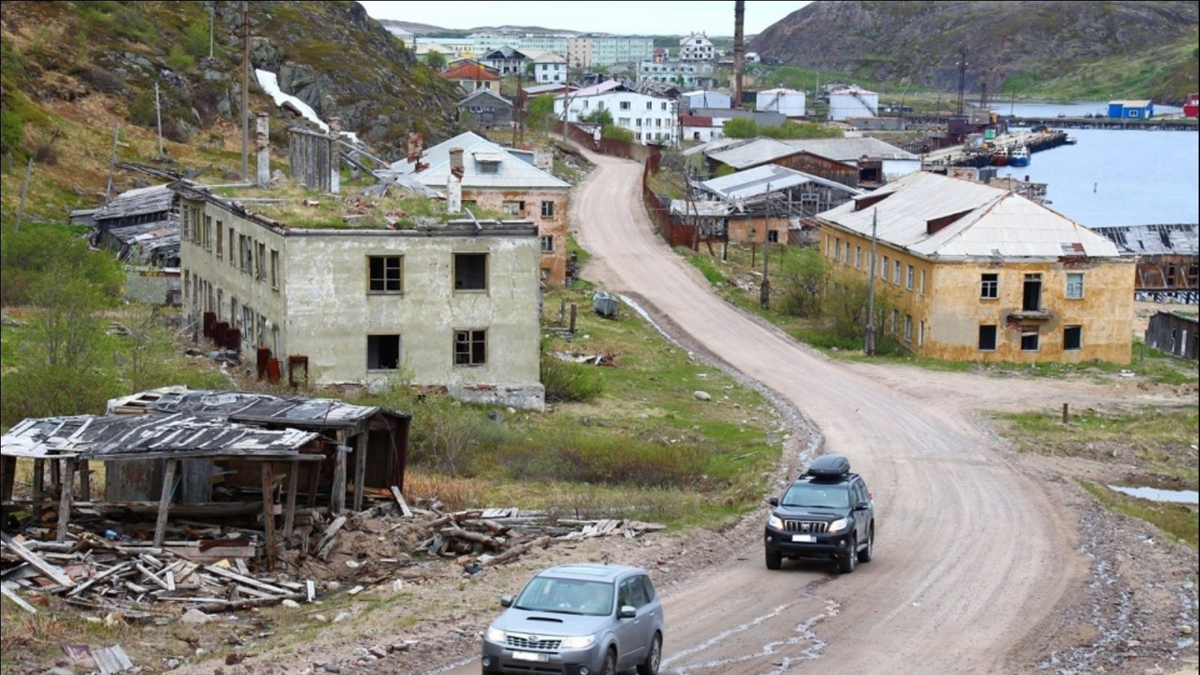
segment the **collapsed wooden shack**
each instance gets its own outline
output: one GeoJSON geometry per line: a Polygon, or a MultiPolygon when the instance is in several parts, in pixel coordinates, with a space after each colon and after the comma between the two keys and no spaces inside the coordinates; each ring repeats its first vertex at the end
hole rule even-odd
{"type": "Polygon", "coordinates": [[[352,510],[361,511],[368,491],[388,499],[403,487],[409,416],[380,408],[350,405],[334,400],[234,392],[196,391],[174,386],[110,401],[108,414],[24,420],[2,438],[2,503],[5,514],[29,506],[40,521],[54,523],[59,541],[63,541],[74,510],[132,520],[154,514],[154,545],[162,543],[170,519],[224,523],[248,518],[261,527],[267,566],[272,567],[277,551],[276,518],[283,515],[283,541],[290,539],[301,494],[308,508],[323,508],[336,515],[345,512],[347,493],[353,493],[352,510]],[[27,503],[13,500],[13,488],[18,459],[33,460],[32,494],[27,503]],[[91,494],[90,468],[95,461],[105,463],[105,489],[102,498],[91,494]],[[45,519],[44,514],[57,508],[57,519],[45,519]],[[77,474],[80,499],[74,498],[77,474]]]}

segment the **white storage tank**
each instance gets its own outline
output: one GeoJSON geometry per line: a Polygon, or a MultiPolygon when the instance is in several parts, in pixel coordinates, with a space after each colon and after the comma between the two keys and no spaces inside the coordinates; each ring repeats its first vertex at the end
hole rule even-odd
{"type": "Polygon", "coordinates": [[[806,113],[806,96],[804,92],[785,88],[776,88],[757,92],[756,98],[756,110],[761,111],[779,112],[788,117],[804,117],[806,113]]]}
{"type": "Polygon", "coordinates": [[[847,88],[831,92],[829,96],[829,119],[835,121],[844,121],[851,118],[878,117],[879,106],[877,93],[862,89],[854,88],[847,88]]]}

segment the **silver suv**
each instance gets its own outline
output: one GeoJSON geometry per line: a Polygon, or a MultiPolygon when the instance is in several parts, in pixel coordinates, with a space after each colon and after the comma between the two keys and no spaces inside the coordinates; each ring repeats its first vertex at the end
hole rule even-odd
{"type": "Polygon", "coordinates": [[[663,610],[647,571],[636,567],[602,564],[569,564],[544,570],[533,577],[515,600],[510,596],[501,597],[501,605],[508,609],[486,630],[482,650],[482,672],[486,675],[501,673],[562,673],[566,675],[612,675],[635,666],[640,675],[657,675],[661,661],[663,638],[663,610]]]}

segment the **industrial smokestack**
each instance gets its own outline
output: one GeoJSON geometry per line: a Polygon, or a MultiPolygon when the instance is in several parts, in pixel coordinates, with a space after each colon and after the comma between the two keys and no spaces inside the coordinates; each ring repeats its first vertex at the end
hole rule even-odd
{"type": "Polygon", "coordinates": [[[269,158],[269,117],[267,112],[261,111],[256,114],[256,147],[257,169],[257,185],[261,187],[266,186],[270,181],[269,158]]]}
{"type": "Polygon", "coordinates": [[[734,85],[733,108],[741,108],[744,58],[744,22],[745,4],[744,0],[737,0],[735,4],[734,56],[734,85]]]}

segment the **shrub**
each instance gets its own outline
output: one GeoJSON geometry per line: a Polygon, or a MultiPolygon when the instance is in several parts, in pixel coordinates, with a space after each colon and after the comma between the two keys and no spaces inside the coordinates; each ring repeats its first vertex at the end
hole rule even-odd
{"type": "Polygon", "coordinates": [[[610,124],[603,126],[601,134],[602,138],[606,139],[622,141],[632,143],[635,138],[632,131],[610,124]]]}
{"type": "Polygon", "coordinates": [[[564,361],[553,356],[544,356],[541,360],[540,370],[542,383],[545,387],[547,400],[558,402],[590,402],[599,397],[604,391],[605,381],[595,366],[591,366],[564,361]]]}
{"type": "Polygon", "coordinates": [[[149,127],[156,127],[157,117],[154,90],[141,90],[128,105],[128,118],[131,122],[140,126],[149,127]]]}
{"type": "Polygon", "coordinates": [[[166,63],[172,70],[182,72],[190,69],[194,64],[194,57],[185,52],[179,45],[174,45],[166,58],[166,63]]]}
{"type": "Polygon", "coordinates": [[[209,24],[207,19],[199,19],[187,27],[184,32],[182,41],[187,54],[196,57],[203,57],[208,55],[210,42],[209,31],[209,24]]]}

